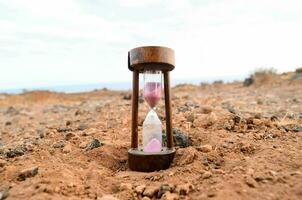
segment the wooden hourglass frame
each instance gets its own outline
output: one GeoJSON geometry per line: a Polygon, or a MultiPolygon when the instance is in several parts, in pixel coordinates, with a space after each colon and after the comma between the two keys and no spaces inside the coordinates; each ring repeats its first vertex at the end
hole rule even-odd
{"type": "Polygon", "coordinates": [[[173,160],[175,154],[175,150],[173,144],[171,109],[170,84],[170,79],[169,72],[175,68],[174,52],[171,48],[156,46],[146,46],[132,49],[128,53],[128,68],[133,72],[132,99],[132,111],[131,134],[131,147],[128,152],[128,162],[130,170],[148,172],[161,170],[169,168],[169,167],[173,160]],[[158,71],[157,70],[162,71],[164,79],[164,95],[165,103],[166,125],[166,138],[167,147],[163,147],[160,152],[144,152],[138,144],[138,110],[139,88],[139,73],[142,73],[148,70],[158,71]]]}

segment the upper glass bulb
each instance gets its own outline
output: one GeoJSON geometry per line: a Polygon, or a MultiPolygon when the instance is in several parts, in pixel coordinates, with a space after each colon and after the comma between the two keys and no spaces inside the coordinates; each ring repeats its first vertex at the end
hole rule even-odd
{"type": "Polygon", "coordinates": [[[161,71],[145,71],[144,74],[144,98],[151,108],[154,108],[157,104],[159,101],[161,97],[161,89],[162,75],[161,71]]]}

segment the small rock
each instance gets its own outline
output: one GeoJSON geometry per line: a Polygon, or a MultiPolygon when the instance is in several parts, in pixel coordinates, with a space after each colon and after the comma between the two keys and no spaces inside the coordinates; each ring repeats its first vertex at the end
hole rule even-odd
{"type": "Polygon", "coordinates": [[[191,141],[189,137],[188,138],[188,134],[184,133],[179,130],[174,128],[173,131],[173,137],[174,145],[183,148],[187,147],[191,145],[191,141]]]}
{"type": "Polygon", "coordinates": [[[186,195],[190,193],[188,192],[194,191],[194,186],[192,184],[186,183],[188,184],[178,185],[176,188],[176,192],[180,195],[186,195]]]}
{"type": "Polygon", "coordinates": [[[254,81],[254,77],[251,76],[251,77],[245,79],[243,83],[243,86],[247,87],[253,84],[255,80],[254,81]]]}
{"type": "Polygon", "coordinates": [[[67,125],[65,126],[69,126],[73,123],[71,121],[67,120],[65,124],[67,125]]]}
{"type": "Polygon", "coordinates": [[[195,118],[195,117],[194,113],[190,113],[187,117],[186,115],[186,120],[189,122],[193,123],[195,118]]]}
{"type": "Polygon", "coordinates": [[[11,106],[6,110],[5,114],[15,115],[19,114],[19,111],[15,108],[11,106]]]}
{"type": "Polygon", "coordinates": [[[144,200],[151,200],[149,197],[145,196],[141,199],[144,200]]]}
{"type": "Polygon", "coordinates": [[[6,152],[6,157],[11,158],[12,158],[24,155],[24,153],[28,150],[24,147],[20,146],[21,147],[18,147],[14,149],[10,150],[6,152]]]}
{"type": "Polygon", "coordinates": [[[103,145],[98,139],[94,139],[87,145],[86,150],[86,151],[91,150],[95,148],[101,147],[103,145]]]}
{"type": "Polygon", "coordinates": [[[0,200],[3,200],[7,198],[9,194],[9,190],[7,188],[5,189],[0,191],[0,200]]]}
{"type": "Polygon", "coordinates": [[[72,129],[70,128],[64,127],[61,127],[57,128],[58,133],[59,132],[63,132],[72,131],[72,129]]]}
{"type": "Polygon", "coordinates": [[[302,125],[298,124],[290,124],[282,126],[286,131],[298,132],[302,132],[302,125]]]}
{"type": "Polygon", "coordinates": [[[136,187],[135,190],[136,193],[141,194],[143,193],[146,187],[145,185],[140,185],[136,187]]]}
{"type": "Polygon", "coordinates": [[[185,165],[189,164],[193,162],[196,156],[196,149],[193,148],[193,147],[189,147],[185,149],[180,149],[176,152],[180,154],[181,154],[181,155],[178,162],[179,165],[185,165]]]}
{"type": "Polygon", "coordinates": [[[172,193],[168,191],[167,193],[166,191],[166,193],[162,195],[162,199],[165,200],[179,200],[179,195],[174,193],[172,193]]]}
{"type": "Polygon", "coordinates": [[[72,151],[72,147],[71,144],[66,144],[68,145],[65,145],[62,151],[64,153],[70,153],[72,151]]]}
{"type": "Polygon", "coordinates": [[[64,138],[65,140],[69,140],[76,135],[72,134],[74,133],[68,132],[66,133],[64,133],[64,138]]]}
{"type": "Polygon", "coordinates": [[[206,171],[202,176],[203,179],[207,179],[211,177],[212,175],[212,173],[208,171],[206,171]]]}
{"type": "Polygon", "coordinates": [[[274,115],[270,117],[270,120],[273,121],[278,121],[278,117],[275,115],[274,115]]]}
{"type": "Polygon", "coordinates": [[[253,119],[253,124],[258,126],[262,124],[262,121],[259,119],[253,119]]]}
{"type": "Polygon", "coordinates": [[[169,191],[169,192],[173,190],[174,189],[173,185],[172,187],[168,184],[161,184],[160,188],[159,189],[158,196],[156,197],[161,198],[162,195],[168,191],[169,191]]]}
{"type": "Polygon", "coordinates": [[[86,124],[80,124],[78,128],[78,130],[82,131],[88,128],[88,125],[86,124]]]}
{"type": "Polygon", "coordinates": [[[234,115],[233,119],[235,123],[240,123],[241,121],[241,117],[238,115],[234,115]]]}
{"type": "Polygon", "coordinates": [[[143,196],[146,196],[152,198],[153,196],[157,196],[157,194],[159,190],[159,188],[155,186],[150,186],[146,188],[143,193],[143,196]]]}
{"type": "Polygon", "coordinates": [[[206,195],[210,198],[212,198],[216,196],[216,192],[214,190],[212,191],[208,191],[210,192],[206,195]]]}
{"type": "Polygon", "coordinates": [[[123,96],[123,99],[126,100],[131,100],[131,96],[133,96],[131,94],[127,94],[123,96]]]}
{"type": "Polygon", "coordinates": [[[97,199],[99,200],[119,200],[117,198],[112,195],[105,195],[100,198],[97,199]]]}
{"type": "Polygon", "coordinates": [[[202,152],[206,153],[212,151],[212,146],[208,144],[204,145],[203,145],[198,148],[198,150],[200,150],[202,152]]]}
{"type": "Polygon", "coordinates": [[[132,190],[132,184],[130,183],[121,183],[120,188],[121,191],[127,190],[130,191],[132,190]]]}
{"type": "Polygon", "coordinates": [[[245,183],[250,187],[255,188],[257,184],[257,183],[251,176],[247,176],[245,179],[245,183]]]}
{"type": "Polygon", "coordinates": [[[254,118],[259,119],[263,118],[262,117],[261,113],[255,113],[254,118]]]}
{"type": "Polygon", "coordinates": [[[294,171],[290,173],[291,176],[300,175],[302,174],[300,171],[294,171]]]}
{"type": "Polygon", "coordinates": [[[6,123],[5,121],[5,126],[9,126],[12,125],[12,122],[8,121],[6,123]]]}
{"type": "Polygon", "coordinates": [[[80,110],[78,110],[75,112],[75,116],[77,116],[82,114],[84,113],[80,110]]]}
{"type": "Polygon", "coordinates": [[[198,110],[198,112],[204,114],[208,114],[212,112],[213,110],[214,109],[210,106],[201,106],[198,110]]]}
{"type": "Polygon", "coordinates": [[[270,170],[268,173],[272,176],[276,176],[278,173],[276,171],[270,170]]]}
{"type": "Polygon", "coordinates": [[[89,143],[89,141],[85,141],[81,143],[80,142],[79,146],[81,149],[85,149],[89,143]]]}
{"type": "Polygon", "coordinates": [[[40,138],[44,138],[45,137],[45,133],[44,129],[37,129],[36,131],[39,137],[40,138]]]}
{"type": "Polygon", "coordinates": [[[237,114],[238,113],[234,107],[230,105],[227,105],[226,109],[231,113],[233,114],[237,114]]]}
{"type": "Polygon", "coordinates": [[[63,141],[57,141],[59,142],[55,142],[52,146],[54,148],[63,148],[65,146],[65,142],[63,141]]]}
{"type": "Polygon", "coordinates": [[[21,171],[18,175],[17,180],[19,181],[23,181],[27,179],[28,178],[36,176],[38,173],[38,169],[40,168],[36,167],[31,167],[33,168],[26,169],[21,171]]]}
{"type": "Polygon", "coordinates": [[[0,168],[4,167],[5,166],[7,162],[4,160],[0,158],[0,168]]]}

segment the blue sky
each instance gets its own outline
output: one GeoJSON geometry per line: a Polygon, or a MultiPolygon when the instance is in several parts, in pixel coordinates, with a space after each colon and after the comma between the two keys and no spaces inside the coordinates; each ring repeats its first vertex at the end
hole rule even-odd
{"type": "Polygon", "coordinates": [[[89,1],[79,0],[0,0],[0,89],[7,88],[60,85],[65,84],[81,84],[103,82],[114,82],[131,80],[131,74],[126,67],[127,51],[134,47],[145,45],[163,45],[175,49],[176,55],[176,68],[172,73],[172,78],[179,79],[187,79],[222,76],[244,76],[261,67],[275,67],[279,72],[291,70],[302,66],[301,48],[302,44],[302,3],[298,0],[253,0],[249,1],[223,0],[112,0],[93,0],[89,1]]]}

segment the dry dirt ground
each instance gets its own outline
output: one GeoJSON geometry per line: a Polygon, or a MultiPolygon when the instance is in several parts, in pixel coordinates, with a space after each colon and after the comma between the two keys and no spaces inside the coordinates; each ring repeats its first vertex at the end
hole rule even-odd
{"type": "MultiPolygon", "coordinates": [[[[245,87],[241,83],[204,85],[198,86],[186,85],[178,86],[172,89],[173,124],[176,134],[185,134],[177,140],[177,144],[190,146],[183,148],[177,146],[177,152],[172,166],[166,170],[149,173],[133,172],[127,168],[127,150],[130,145],[130,111],[131,105],[130,92],[117,92],[102,90],[87,93],[71,94],[56,93],[41,91],[24,93],[19,95],[0,94],[0,199],[145,199],[302,199],[302,81],[290,80],[286,77],[278,77],[278,81],[273,80],[245,87]],[[186,135],[190,137],[190,141],[186,143],[186,135]]],[[[141,98],[139,117],[139,131],[148,109],[146,104],[141,98]]],[[[160,117],[165,123],[163,100],[157,109],[160,117]]]]}

